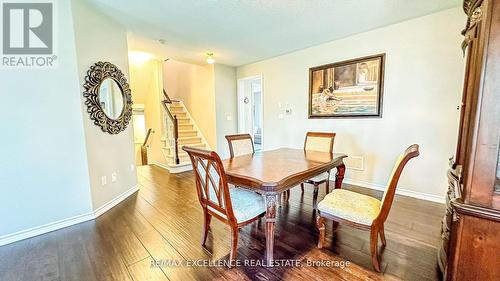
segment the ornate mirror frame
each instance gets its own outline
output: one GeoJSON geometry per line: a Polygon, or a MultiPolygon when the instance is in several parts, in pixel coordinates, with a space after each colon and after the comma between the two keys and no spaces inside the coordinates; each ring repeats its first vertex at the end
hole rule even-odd
{"type": "Polygon", "coordinates": [[[94,121],[94,124],[101,127],[102,131],[112,134],[117,134],[126,129],[127,126],[131,119],[132,113],[132,97],[128,82],[122,71],[113,64],[109,62],[102,62],[100,61],[91,66],[85,79],[83,95],[86,98],[85,103],[87,107],[87,111],[90,115],[90,119],[94,121]],[[119,86],[121,90],[123,98],[123,109],[121,114],[118,118],[114,119],[107,116],[100,105],[99,94],[101,83],[108,78],[113,79],[119,86]]]}

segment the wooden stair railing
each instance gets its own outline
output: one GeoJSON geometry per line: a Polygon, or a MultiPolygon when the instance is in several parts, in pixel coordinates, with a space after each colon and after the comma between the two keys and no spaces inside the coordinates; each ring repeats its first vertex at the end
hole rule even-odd
{"type": "Polygon", "coordinates": [[[173,100],[169,97],[165,90],[163,90],[164,97],[165,99],[161,101],[162,104],[164,108],[167,113],[167,115],[171,120],[173,124],[173,128],[174,148],[174,156],[175,162],[176,164],[180,164],[178,148],[178,137],[179,133],[178,126],[178,120],[176,115],[172,115],[172,114],[167,104],[171,104],[173,100]]]}
{"type": "Polygon", "coordinates": [[[151,128],[149,128],[144,141],[142,145],[141,146],[141,159],[142,165],[146,165],[148,164],[147,149],[149,140],[151,136],[154,132],[151,128]]]}

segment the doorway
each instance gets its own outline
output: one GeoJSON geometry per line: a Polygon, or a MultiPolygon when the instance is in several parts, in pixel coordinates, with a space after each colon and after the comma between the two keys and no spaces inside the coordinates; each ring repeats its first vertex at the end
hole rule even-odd
{"type": "Polygon", "coordinates": [[[263,94],[262,75],[255,76],[238,79],[238,131],[240,134],[247,133],[251,135],[254,143],[254,147],[256,151],[261,151],[263,148],[263,94]]]}
{"type": "Polygon", "coordinates": [[[136,158],[135,165],[139,166],[143,165],[142,160],[142,153],[141,149],[145,139],[146,135],[145,113],[143,104],[134,104],[133,109],[132,120],[134,132],[134,146],[136,158]]]}

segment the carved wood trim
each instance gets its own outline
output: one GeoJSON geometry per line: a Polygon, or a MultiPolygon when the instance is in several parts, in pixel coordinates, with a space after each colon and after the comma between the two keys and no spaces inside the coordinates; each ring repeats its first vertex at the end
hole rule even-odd
{"type": "Polygon", "coordinates": [[[112,134],[117,134],[126,129],[127,126],[131,119],[132,113],[132,100],[131,91],[126,78],[121,70],[113,64],[109,62],[102,62],[100,61],[91,66],[87,73],[85,79],[83,95],[86,99],[85,104],[91,120],[93,120],[95,125],[100,126],[103,131],[112,134]],[[113,79],[119,86],[122,92],[124,106],[121,114],[117,119],[113,119],[107,116],[100,105],[99,98],[99,91],[101,83],[106,78],[113,79]]]}
{"type": "Polygon", "coordinates": [[[472,34],[468,31],[472,31],[476,26],[483,18],[483,12],[481,7],[483,0],[465,0],[463,6],[464,11],[467,16],[467,20],[465,28],[463,29],[461,33],[465,38],[461,45],[463,51],[465,56],[465,51],[467,47],[473,39],[477,37],[476,31],[472,34]]]}
{"type": "Polygon", "coordinates": [[[498,222],[500,222],[500,210],[493,209],[472,205],[464,204],[461,199],[457,198],[450,201],[451,204],[454,210],[454,221],[460,219],[460,214],[481,218],[498,222]]]}
{"type": "Polygon", "coordinates": [[[467,16],[467,20],[466,25],[463,31],[462,30],[462,35],[465,35],[465,33],[481,20],[482,16],[482,12],[480,7],[482,4],[483,0],[465,0],[463,4],[463,8],[464,12],[467,16]]]}

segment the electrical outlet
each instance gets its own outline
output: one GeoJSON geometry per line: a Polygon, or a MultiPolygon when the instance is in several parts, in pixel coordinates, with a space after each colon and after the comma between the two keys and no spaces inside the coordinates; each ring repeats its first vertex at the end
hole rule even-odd
{"type": "Polygon", "coordinates": [[[106,176],[102,176],[101,179],[101,185],[103,186],[107,184],[107,177],[106,176]]]}
{"type": "Polygon", "coordinates": [[[136,165],[132,164],[130,166],[130,171],[134,172],[133,171],[135,170],[135,166],[136,165]]]}
{"type": "Polygon", "coordinates": [[[232,120],[232,116],[231,115],[227,115],[226,117],[227,121],[231,121],[232,120]]]}
{"type": "Polygon", "coordinates": [[[111,182],[116,182],[117,180],[117,173],[115,172],[111,174],[111,182]]]}

